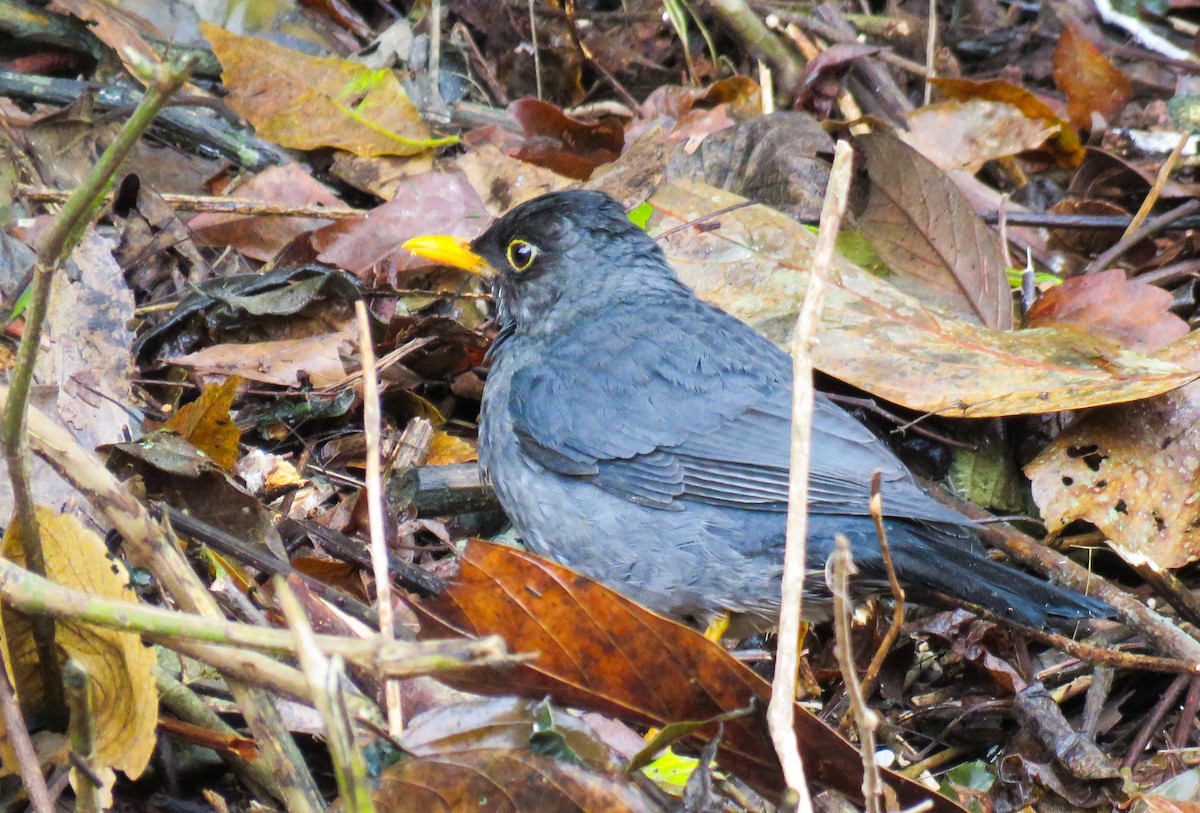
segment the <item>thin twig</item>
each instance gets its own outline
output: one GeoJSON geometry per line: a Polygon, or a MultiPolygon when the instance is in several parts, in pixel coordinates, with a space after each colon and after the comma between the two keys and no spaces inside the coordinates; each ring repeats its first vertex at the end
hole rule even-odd
{"type": "Polygon", "coordinates": [[[838,141],[822,213],[821,224],[805,295],[792,343],[793,363],[793,391],[788,514],[782,588],[778,652],[770,702],[767,715],[771,736],[789,787],[799,796],[799,811],[812,811],[812,805],[805,779],[794,727],[794,704],[799,656],[799,642],[806,557],[808,478],[811,450],[812,414],[814,400],[812,351],[823,302],[825,280],[832,262],[837,235],[846,205],[852,166],[852,149],[846,141],[838,141]]]}
{"type": "Polygon", "coordinates": [[[849,579],[856,571],[852,559],[849,540],[841,533],[835,535],[835,549],[832,555],[831,581],[829,585],[833,600],[833,618],[836,642],[835,651],[850,707],[859,732],[859,746],[864,768],[862,787],[867,813],[881,813],[883,791],[879,768],[875,760],[875,730],[879,721],[878,715],[866,705],[866,699],[854,667],[854,653],[851,639],[852,605],[849,595],[849,579]]]}
{"type": "MultiPolygon", "coordinates": [[[[375,357],[369,316],[365,302],[360,299],[354,303],[360,337],[360,354],[362,361],[363,389],[363,421],[366,444],[366,471],[365,478],[369,525],[371,558],[376,586],[380,635],[385,641],[394,638],[393,597],[389,567],[383,502],[382,469],[380,447],[381,415],[375,357]]],[[[396,737],[401,736],[403,725],[399,684],[394,681],[385,681],[384,685],[389,732],[396,737]]]]}
{"type": "Polygon", "coordinates": [[[1122,236],[1127,237],[1136,231],[1147,218],[1160,197],[1163,188],[1168,180],[1171,173],[1178,163],[1184,149],[1192,135],[1191,131],[1185,129],[1180,135],[1179,140],[1157,172],[1156,177],[1149,191],[1122,236]]]}
{"type": "Polygon", "coordinates": [[[32,743],[7,669],[0,667],[0,714],[5,726],[5,735],[15,755],[18,771],[24,783],[24,788],[29,797],[30,804],[37,813],[52,813],[55,809],[45,782],[37,755],[32,743]]]}
{"type": "Polygon", "coordinates": [[[535,79],[536,95],[539,100],[544,99],[542,69],[538,37],[537,22],[535,11],[535,0],[528,0],[528,10],[531,33],[531,44],[533,52],[535,72],[535,79]]]}
{"type": "Polygon", "coordinates": [[[1141,241],[1170,227],[1179,220],[1200,210],[1200,200],[1192,199],[1165,213],[1149,220],[1133,232],[1128,232],[1115,244],[1096,258],[1086,268],[1083,274],[1094,274],[1103,270],[1141,241]]]}
{"type": "Polygon", "coordinates": [[[98,813],[102,809],[101,798],[101,784],[95,775],[95,738],[96,734],[94,700],[91,680],[87,672],[78,661],[72,659],[67,662],[64,672],[64,682],[70,715],[68,732],[72,751],[72,759],[77,768],[77,780],[74,784],[76,792],[75,813],[98,813]]]}
{"type": "MultiPolygon", "coordinates": [[[[316,205],[296,206],[273,201],[265,201],[219,196],[191,195],[172,193],[160,193],[161,199],[174,210],[186,212],[202,212],[250,216],[299,217],[336,220],[363,216],[368,211],[344,207],[332,207],[316,205]]],[[[29,201],[41,203],[63,203],[77,192],[72,189],[57,189],[40,185],[18,184],[14,191],[17,196],[29,201]]],[[[105,192],[102,201],[102,206],[112,203],[114,192],[105,192]]]]}
{"type": "Polygon", "coordinates": [[[869,508],[875,527],[894,603],[893,615],[890,625],[873,658],[862,681],[861,692],[864,698],[869,697],[882,666],[903,625],[905,600],[905,593],[897,577],[883,520],[881,486],[882,472],[877,470],[872,474],[869,508]]]}

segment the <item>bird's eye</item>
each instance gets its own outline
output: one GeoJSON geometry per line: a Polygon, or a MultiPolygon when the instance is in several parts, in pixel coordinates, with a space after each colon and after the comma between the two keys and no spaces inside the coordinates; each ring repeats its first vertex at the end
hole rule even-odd
{"type": "Polygon", "coordinates": [[[536,246],[523,240],[517,239],[510,242],[507,248],[507,259],[511,267],[518,272],[522,272],[528,269],[532,264],[539,252],[536,246]]]}

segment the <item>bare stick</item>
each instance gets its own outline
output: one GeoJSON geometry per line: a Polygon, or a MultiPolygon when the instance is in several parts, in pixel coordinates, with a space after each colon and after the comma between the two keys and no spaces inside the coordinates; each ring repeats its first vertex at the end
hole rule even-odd
{"type": "Polygon", "coordinates": [[[1179,140],[1160,168],[1152,185],[1141,205],[1121,237],[1128,237],[1136,232],[1149,215],[1161,195],[1162,190],[1178,163],[1183,151],[1187,144],[1192,134],[1190,130],[1185,129],[1181,134],[1179,140]]]}
{"type": "Polygon", "coordinates": [[[778,650],[771,699],[767,714],[770,733],[789,788],[799,795],[798,810],[812,811],[794,727],[794,703],[799,655],[799,642],[806,555],[808,485],[811,451],[812,414],[814,401],[812,351],[823,302],[825,280],[832,262],[837,234],[847,201],[852,165],[852,149],[846,141],[839,141],[836,147],[806,294],[792,342],[794,386],[793,391],[789,492],[778,650]]]}
{"type": "MultiPolygon", "coordinates": [[[[371,556],[376,587],[380,635],[385,642],[394,638],[392,594],[386,539],[386,527],[384,519],[380,445],[381,419],[377,373],[369,316],[365,302],[360,299],[355,304],[360,340],[361,367],[363,378],[363,419],[366,444],[366,491],[369,523],[371,556]]],[[[403,725],[399,684],[394,681],[384,681],[389,733],[396,738],[401,735],[403,725]]]]}
{"type": "Polygon", "coordinates": [[[875,729],[878,724],[878,715],[868,707],[854,667],[854,656],[851,638],[851,619],[852,607],[849,597],[849,578],[856,570],[853,564],[849,540],[842,533],[835,536],[836,547],[833,554],[831,590],[834,608],[833,615],[836,643],[836,655],[854,719],[859,731],[859,745],[864,771],[862,787],[867,813],[882,813],[883,787],[878,766],[875,760],[875,729]]]}
{"type": "Polygon", "coordinates": [[[51,799],[41,771],[40,763],[32,743],[12,684],[9,679],[8,670],[0,667],[0,716],[3,720],[7,737],[15,755],[18,769],[30,801],[31,808],[38,813],[53,813],[55,807],[51,799]]]}
{"type": "Polygon", "coordinates": [[[75,813],[99,813],[102,809],[100,788],[102,784],[95,773],[95,712],[91,678],[79,662],[70,658],[64,669],[64,682],[70,713],[68,732],[71,746],[71,759],[77,772],[75,813]]]}
{"type": "Polygon", "coordinates": [[[888,630],[874,655],[862,682],[861,692],[864,698],[869,696],[884,661],[898,635],[903,624],[905,594],[896,574],[883,520],[881,486],[881,471],[877,470],[872,475],[869,509],[874,523],[881,552],[894,602],[893,616],[888,630]]]}

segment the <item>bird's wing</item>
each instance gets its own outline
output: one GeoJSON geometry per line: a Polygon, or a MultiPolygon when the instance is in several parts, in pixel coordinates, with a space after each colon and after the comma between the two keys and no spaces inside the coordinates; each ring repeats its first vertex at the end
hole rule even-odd
{"type": "MultiPolygon", "coordinates": [[[[637,503],[678,511],[689,501],[767,511],[786,511],[790,452],[791,359],[767,340],[726,313],[705,305],[699,312],[687,307],[652,325],[631,322],[618,334],[595,327],[549,349],[554,360],[518,371],[513,378],[511,412],[515,432],[525,452],[551,471],[583,478],[637,503]]],[[[821,395],[815,408],[809,500],[812,512],[867,515],[872,471],[883,471],[886,515],[949,522],[966,521],[927,496],[896,456],[862,424],[821,395]]],[[[593,325],[613,324],[611,312],[593,325]]]]}

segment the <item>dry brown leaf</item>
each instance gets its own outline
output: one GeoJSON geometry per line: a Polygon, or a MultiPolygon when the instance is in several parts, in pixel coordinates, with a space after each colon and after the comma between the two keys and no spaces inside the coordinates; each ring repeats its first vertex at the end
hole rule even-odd
{"type": "MultiPolygon", "coordinates": [[[[996,331],[959,321],[923,304],[839,257],[830,280],[815,362],[822,371],[910,409],[967,417],[986,417],[1067,410],[1140,399],[1175,389],[1196,376],[1170,358],[1145,357],[1075,330],[1042,328],[1016,331],[996,331]]],[[[681,278],[704,298],[739,316],[777,343],[787,347],[805,289],[815,235],[788,217],[758,204],[725,212],[699,230],[684,230],[664,239],[664,247],[681,278]]],[[[650,201],[662,216],[655,228],[669,229],[742,202],[737,196],[699,184],[676,182],[661,187],[650,201]]]]}
{"type": "Polygon", "coordinates": [[[1053,77],[1057,86],[1066,94],[1068,102],[1068,116],[1073,126],[1085,130],[1093,129],[1092,112],[1098,113],[1110,124],[1122,110],[1133,93],[1130,80],[1119,70],[1073,25],[1066,25],[1053,58],[1053,77]]]}
{"type": "Polygon", "coordinates": [[[169,359],[170,363],[185,367],[200,375],[238,376],[250,380],[287,387],[300,387],[302,374],[312,386],[320,388],[341,382],[347,377],[341,354],[349,351],[350,343],[355,340],[355,334],[349,330],[303,338],[242,344],[220,344],[189,354],[169,359]]]}
{"type": "Polygon", "coordinates": [[[465,175],[491,215],[499,217],[512,207],[543,194],[568,188],[575,185],[572,181],[552,171],[504,154],[499,147],[489,144],[473,149],[457,158],[455,164],[465,175]]]}
{"type": "Polygon", "coordinates": [[[416,154],[446,141],[432,140],[395,74],[387,70],[373,70],[361,64],[334,57],[313,57],[260,38],[239,36],[202,21],[201,28],[222,65],[222,78],[229,93],[227,104],[251,123],[261,137],[288,148],[305,150],[332,146],[363,156],[416,154]]]}
{"type": "MultiPolygon", "coordinates": [[[[395,198],[355,218],[340,220],[318,230],[310,236],[320,261],[361,277],[371,269],[382,268],[388,280],[395,284],[394,272],[429,264],[399,247],[404,241],[420,235],[444,231],[447,223],[461,223],[479,233],[486,227],[489,217],[484,205],[465,176],[458,172],[430,172],[402,180],[398,186],[395,198]]],[[[460,232],[461,236],[470,237],[475,235],[460,232]]]]}
{"type": "MultiPolygon", "coordinates": [[[[248,257],[263,261],[270,260],[295,237],[330,223],[328,219],[208,213],[201,213],[191,219],[187,224],[195,235],[209,245],[223,247],[232,245],[248,257]]],[[[319,206],[343,210],[349,208],[328,187],[314,179],[300,164],[294,163],[268,168],[228,193],[229,198],[292,206],[319,206]]]]}
{"type": "Polygon", "coordinates": [[[631,779],[602,773],[526,750],[483,749],[464,753],[434,755],[405,760],[386,770],[380,778],[380,788],[373,793],[374,804],[381,813],[437,813],[478,809],[482,806],[495,813],[517,813],[534,810],[544,813],[651,813],[662,809],[641,791],[631,779]]]}
{"type": "Polygon", "coordinates": [[[1013,326],[1013,306],[998,235],[980,219],[969,199],[942,171],[890,132],[878,132],[859,137],[854,144],[864,154],[871,181],[868,204],[858,220],[859,227],[892,272],[894,285],[924,301],[940,305],[955,315],[991,328],[1006,329],[1013,326]]]}
{"type": "Polygon", "coordinates": [[[1069,167],[1078,165],[1084,157],[1084,151],[1078,135],[1068,122],[1064,121],[1044,102],[1027,89],[1019,87],[1003,80],[974,80],[936,77],[929,79],[930,83],[943,92],[948,98],[961,100],[972,99],[981,99],[1008,103],[1015,106],[1031,119],[1042,121],[1047,127],[1056,130],[1055,134],[1047,145],[1053,152],[1060,166],[1069,167]]]}
{"type": "Polygon", "coordinates": [[[914,110],[905,117],[910,130],[897,134],[942,170],[965,168],[974,174],[988,161],[1037,148],[1058,131],[1056,127],[1048,127],[1044,121],[1033,119],[1011,104],[983,99],[940,101],[914,110]]]}
{"type": "Polygon", "coordinates": [[[1115,268],[1100,273],[1071,278],[1041,294],[1026,315],[1025,324],[1031,327],[1072,327],[1113,341],[1136,352],[1153,353],[1188,334],[1189,328],[1184,320],[1169,311],[1175,299],[1170,292],[1134,279],[1126,279],[1123,269],[1115,268]]]}
{"type": "MultiPolygon", "coordinates": [[[[96,765],[121,771],[133,779],[140,775],[147,765],[156,742],[158,695],[153,672],[156,662],[154,651],[143,645],[138,635],[64,621],[56,622],[56,646],[66,655],[81,664],[92,680],[96,737],[96,765]]],[[[74,517],[39,507],[37,511],[48,578],[63,586],[113,600],[136,603],[124,565],[109,555],[102,538],[74,517]]],[[[24,708],[31,713],[44,701],[29,618],[5,607],[0,642],[24,708]]],[[[24,556],[16,524],[11,524],[4,536],[4,557],[24,567],[24,556]]],[[[14,764],[5,753],[4,765],[14,764]]]]}
{"type": "Polygon", "coordinates": [[[52,6],[87,22],[92,33],[113,51],[129,71],[130,75],[136,80],[141,74],[136,63],[155,65],[161,63],[160,57],[143,35],[149,35],[163,39],[160,32],[144,18],[113,3],[102,0],[54,0],[52,6]]]}
{"type": "MultiPolygon", "coordinates": [[[[422,639],[461,635],[503,635],[511,651],[537,653],[533,660],[497,673],[491,670],[470,670],[444,679],[452,685],[483,695],[512,694],[539,699],[548,696],[558,705],[596,711],[625,720],[647,725],[709,721],[692,733],[692,741],[703,743],[716,732],[715,718],[745,709],[750,713],[725,719],[718,757],[720,764],[759,791],[774,795],[783,790],[783,778],[763,717],[771,686],[744,664],[694,630],[646,610],[612,590],[549,560],[510,547],[471,539],[458,561],[458,570],[438,597],[409,602],[420,617],[422,639]]],[[[857,750],[803,707],[796,707],[795,724],[809,780],[856,798],[861,792],[862,766],[857,750]]],[[[905,806],[930,799],[934,813],[962,810],[950,801],[897,774],[884,771],[883,779],[905,806]]]]}
{"type": "MultiPolygon", "coordinates": [[[[1096,526],[1122,556],[1131,561],[1149,561],[1163,568],[1177,568],[1200,558],[1200,425],[1200,383],[1195,383],[1149,400],[1097,410],[1082,416],[1061,433],[1025,470],[1032,483],[1034,496],[1050,531],[1055,531],[1080,518],[1096,526]]],[[[1191,362],[1200,364],[1196,333],[1184,341],[1192,347],[1191,362]]]]}
{"type": "Polygon", "coordinates": [[[231,472],[238,459],[241,433],[229,412],[242,380],[237,375],[231,375],[222,383],[205,387],[198,399],[184,406],[167,420],[162,428],[177,433],[210,458],[214,464],[227,471],[231,472]]]}

